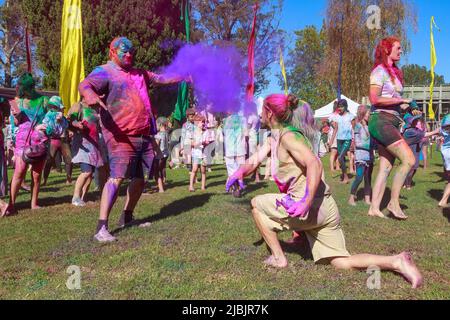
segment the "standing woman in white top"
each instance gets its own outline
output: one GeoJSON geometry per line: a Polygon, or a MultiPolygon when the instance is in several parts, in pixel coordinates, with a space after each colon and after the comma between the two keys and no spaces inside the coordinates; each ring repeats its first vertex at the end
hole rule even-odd
{"type": "Polygon", "coordinates": [[[370,77],[370,99],[373,109],[368,125],[371,136],[377,141],[380,160],[380,167],[373,190],[373,197],[371,206],[368,212],[369,216],[385,217],[380,210],[380,204],[383,197],[387,182],[389,176],[396,158],[401,161],[393,180],[391,198],[387,208],[398,219],[407,219],[400,206],[399,199],[401,190],[407,176],[415,162],[414,155],[400,133],[400,127],[402,123],[401,113],[410,110],[415,114],[420,114],[415,103],[409,99],[402,99],[403,85],[403,74],[396,64],[401,59],[402,49],[400,40],[394,37],[388,37],[379,43],[376,50],[374,67],[370,77]]]}

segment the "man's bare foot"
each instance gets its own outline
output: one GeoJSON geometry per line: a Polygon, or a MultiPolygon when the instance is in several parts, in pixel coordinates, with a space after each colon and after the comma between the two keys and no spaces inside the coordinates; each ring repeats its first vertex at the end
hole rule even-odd
{"type": "Polygon", "coordinates": [[[402,220],[404,220],[408,219],[408,216],[405,215],[400,207],[395,206],[391,203],[389,203],[387,207],[388,210],[393,214],[395,218],[402,220]]]}
{"type": "Polygon", "coordinates": [[[368,215],[374,217],[386,218],[383,213],[379,210],[376,210],[372,208],[369,208],[369,210],[368,215]]]}
{"type": "Polygon", "coordinates": [[[371,200],[370,196],[366,196],[365,198],[365,202],[367,205],[371,205],[371,200]]]}
{"type": "Polygon", "coordinates": [[[202,187],[201,190],[202,191],[206,191],[206,187],[202,187]]]}
{"type": "Polygon", "coordinates": [[[189,188],[189,192],[195,192],[195,189],[193,188],[189,188]]]}
{"type": "Polygon", "coordinates": [[[166,191],[163,189],[159,189],[159,193],[164,193],[166,191]]]}
{"type": "Polygon", "coordinates": [[[271,267],[278,268],[283,268],[287,267],[288,263],[287,259],[285,257],[281,258],[276,258],[272,255],[265,260],[264,259],[264,264],[271,267]]]}
{"type": "Polygon", "coordinates": [[[353,196],[350,196],[349,201],[348,199],[348,204],[351,206],[356,206],[356,203],[353,196]]]}
{"type": "Polygon", "coordinates": [[[404,276],[411,284],[413,289],[420,287],[423,282],[423,277],[414,262],[410,254],[406,252],[402,252],[402,253],[398,255],[398,259],[395,263],[395,270],[404,276]]]}
{"type": "Polygon", "coordinates": [[[33,206],[32,205],[31,210],[37,210],[42,209],[42,207],[37,205],[33,206]]]}

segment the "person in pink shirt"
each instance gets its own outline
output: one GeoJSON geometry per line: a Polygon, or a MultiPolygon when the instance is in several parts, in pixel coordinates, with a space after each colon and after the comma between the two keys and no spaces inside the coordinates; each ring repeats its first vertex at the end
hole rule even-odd
{"type": "Polygon", "coordinates": [[[184,80],[178,76],[159,75],[149,71],[133,68],[135,50],[131,41],[124,37],[117,37],[110,44],[109,56],[110,60],[104,65],[96,67],[79,85],[79,92],[89,106],[100,107],[100,117],[102,132],[107,147],[110,166],[110,177],[103,189],[100,208],[100,216],[94,238],[100,242],[111,242],[117,239],[108,232],[108,218],[112,207],[117,199],[119,187],[124,179],[130,178],[125,206],[119,222],[120,228],[129,225],[133,219],[133,211],[142,193],[145,183],[144,174],[150,170],[153,162],[156,130],[155,119],[148,94],[148,87],[151,83],[170,84],[184,80]]]}

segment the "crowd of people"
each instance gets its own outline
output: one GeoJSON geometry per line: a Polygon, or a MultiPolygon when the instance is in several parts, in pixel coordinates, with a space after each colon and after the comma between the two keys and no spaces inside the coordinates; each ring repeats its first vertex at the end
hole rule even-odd
{"type": "Polygon", "coordinates": [[[31,170],[31,209],[39,209],[38,200],[42,171],[44,184],[48,184],[48,177],[58,152],[63,156],[68,184],[72,182],[72,168],[74,164],[81,168],[74,187],[72,202],[73,206],[84,206],[92,180],[102,192],[99,217],[94,237],[98,242],[109,242],[117,240],[109,231],[109,216],[118,196],[119,187],[125,181],[129,181],[125,204],[118,224],[123,227],[133,222],[135,207],[149,179],[154,179],[158,192],[166,191],[166,167],[186,166],[189,170],[188,189],[194,193],[198,174],[202,191],[207,187],[206,178],[214,161],[225,161],[228,177],[225,188],[238,197],[245,188],[244,177],[251,175],[256,182],[260,181],[260,167],[265,163],[265,179],[273,179],[281,193],[258,195],[251,202],[254,221],[271,252],[264,264],[278,268],[286,267],[288,263],[277,237],[278,232],[289,230],[293,232],[292,243],[306,236],[316,263],[329,263],[340,269],[363,269],[373,265],[400,273],[416,288],[422,284],[422,276],[407,252],[392,256],[380,256],[369,254],[350,255],[346,248],[338,209],[326,180],[321,160],[329,152],[331,172],[339,170],[342,184],[350,184],[352,173],[355,178],[349,190],[349,205],[356,205],[358,188],[364,180],[364,194],[369,216],[385,217],[380,207],[388,179],[396,158],[400,160],[392,184],[390,201],[387,208],[395,218],[403,220],[408,218],[399,206],[401,188],[411,188],[413,178],[419,166],[420,155],[431,136],[441,136],[445,172],[449,182],[439,205],[446,208],[450,194],[450,116],[445,117],[440,128],[427,132],[423,116],[414,101],[402,98],[403,76],[397,65],[402,53],[400,41],[395,38],[383,39],[377,47],[374,66],[370,79],[370,106],[360,105],[355,116],[349,112],[346,99],[336,100],[334,114],[319,126],[309,105],[292,95],[272,94],[264,100],[261,116],[251,112],[216,114],[213,106],[193,106],[186,110],[186,120],[178,131],[170,118],[156,116],[148,95],[149,83],[169,84],[193,80],[175,75],[161,75],[133,67],[134,47],[127,38],[119,37],[110,42],[108,63],[94,69],[79,86],[81,98],[64,116],[64,106],[59,96],[49,98],[36,93],[33,75],[26,73],[18,81],[16,98],[2,105],[12,114],[4,118],[6,149],[1,152],[0,191],[3,197],[8,194],[7,164],[13,165],[14,171],[10,186],[8,203],[0,201],[1,216],[17,214],[16,204],[17,194],[24,185],[25,175],[31,170]],[[371,180],[377,153],[379,160],[379,169],[374,185],[371,180]]]}

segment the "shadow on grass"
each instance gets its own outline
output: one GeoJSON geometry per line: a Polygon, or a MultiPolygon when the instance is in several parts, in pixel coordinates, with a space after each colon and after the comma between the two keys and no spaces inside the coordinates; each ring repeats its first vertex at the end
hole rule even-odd
{"type": "MultiPolygon", "coordinates": [[[[285,253],[290,253],[297,254],[301,256],[303,260],[308,261],[308,260],[312,261],[313,259],[312,253],[309,245],[308,241],[304,232],[300,232],[300,241],[292,243],[281,241],[280,242],[282,249],[285,253]]],[[[265,244],[265,242],[263,238],[253,243],[253,245],[257,247],[265,244]]],[[[270,248],[266,245],[266,248],[269,254],[271,254],[270,248]]]]}
{"type": "Polygon", "coordinates": [[[442,197],[443,193],[443,190],[441,189],[432,189],[427,191],[430,197],[438,201],[440,201],[442,197]]]}
{"type": "Polygon", "coordinates": [[[443,209],[443,215],[446,219],[447,217],[447,220],[450,224],[450,208],[445,208],[447,209],[443,209]]]}
{"type": "Polygon", "coordinates": [[[141,219],[137,219],[125,227],[115,229],[111,234],[119,234],[124,230],[133,227],[138,226],[144,223],[151,223],[165,219],[172,216],[176,216],[194,209],[199,208],[205,205],[213,194],[209,193],[205,193],[207,194],[196,195],[177,200],[165,206],[161,209],[159,214],[154,215],[141,219]]]}

